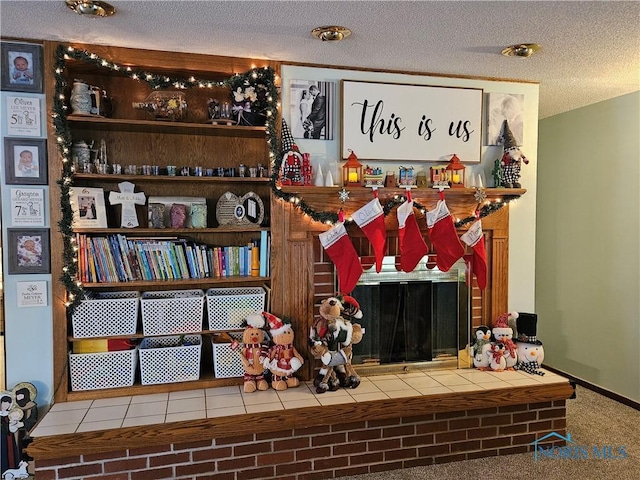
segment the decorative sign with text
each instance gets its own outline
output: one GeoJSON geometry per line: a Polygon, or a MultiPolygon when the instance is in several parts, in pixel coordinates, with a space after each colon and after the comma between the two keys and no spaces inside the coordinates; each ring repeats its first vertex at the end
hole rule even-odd
{"type": "Polygon", "coordinates": [[[44,189],[15,188],[11,188],[10,193],[11,211],[12,225],[27,226],[44,226],[44,189]]]}
{"type": "Polygon", "coordinates": [[[377,83],[344,80],[342,84],[342,157],[347,159],[352,149],[360,160],[387,160],[447,162],[454,153],[465,163],[479,163],[481,159],[483,89],[377,83]]]}
{"type": "Polygon", "coordinates": [[[40,99],[36,97],[21,97],[7,96],[6,99],[7,108],[6,115],[7,134],[11,136],[16,136],[37,137],[41,136],[41,120],[40,99]]]}
{"type": "Polygon", "coordinates": [[[33,281],[31,282],[17,282],[16,286],[17,290],[17,308],[32,307],[43,307],[48,305],[47,285],[47,281],[33,281]]]}

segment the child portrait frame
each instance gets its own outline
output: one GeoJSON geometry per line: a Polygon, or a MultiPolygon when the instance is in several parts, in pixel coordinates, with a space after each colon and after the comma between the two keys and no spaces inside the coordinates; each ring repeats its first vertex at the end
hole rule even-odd
{"type": "Polygon", "coordinates": [[[1,89],[5,91],[37,93],[43,93],[42,45],[26,43],[8,42],[2,41],[1,48],[2,70],[0,76],[1,89]]]}
{"type": "Polygon", "coordinates": [[[50,246],[49,229],[45,228],[39,229],[7,228],[8,252],[8,274],[45,274],[50,273],[50,246]]]}
{"type": "Polygon", "coordinates": [[[48,172],[47,157],[47,144],[45,139],[5,138],[4,146],[5,168],[6,184],[35,185],[47,185],[48,172]]]}

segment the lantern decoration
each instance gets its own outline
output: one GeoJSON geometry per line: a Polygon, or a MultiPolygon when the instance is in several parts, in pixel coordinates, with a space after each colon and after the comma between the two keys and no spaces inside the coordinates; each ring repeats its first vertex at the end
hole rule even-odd
{"type": "Polygon", "coordinates": [[[465,188],[465,166],[460,163],[460,159],[454,154],[446,168],[447,172],[448,179],[452,188],[465,188]]]}
{"type": "Polygon", "coordinates": [[[349,148],[350,154],[342,168],[342,175],[343,185],[351,187],[361,186],[362,182],[362,164],[358,161],[357,157],[353,151],[349,148]]]}

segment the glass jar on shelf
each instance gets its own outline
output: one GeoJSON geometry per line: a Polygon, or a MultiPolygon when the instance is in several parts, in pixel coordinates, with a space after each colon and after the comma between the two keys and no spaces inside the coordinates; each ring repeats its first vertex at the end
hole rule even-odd
{"type": "Polygon", "coordinates": [[[174,121],[184,121],[186,117],[187,107],[186,96],[184,92],[176,91],[154,91],[142,102],[132,102],[133,108],[140,109],[145,111],[152,115],[155,120],[174,121]]]}

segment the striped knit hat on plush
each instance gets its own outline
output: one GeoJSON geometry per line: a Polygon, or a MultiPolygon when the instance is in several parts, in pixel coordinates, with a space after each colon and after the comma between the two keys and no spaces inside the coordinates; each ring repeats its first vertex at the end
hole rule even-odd
{"type": "Polygon", "coordinates": [[[499,315],[493,325],[492,330],[493,334],[508,334],[513,333],[513,329],[508,323],[510,319],[517,319],[519,315],[516,311],[512,312],[509,312],[499,315]]]}
{"type": "Polygon", "coordinates": [[[267,312],[262,312],[262,315],[267,319],[269,326],[271,334],[275,336],[282,334],[289,326],[289,324],[284,323],[283,320],[272,314],[267,312]]]}

